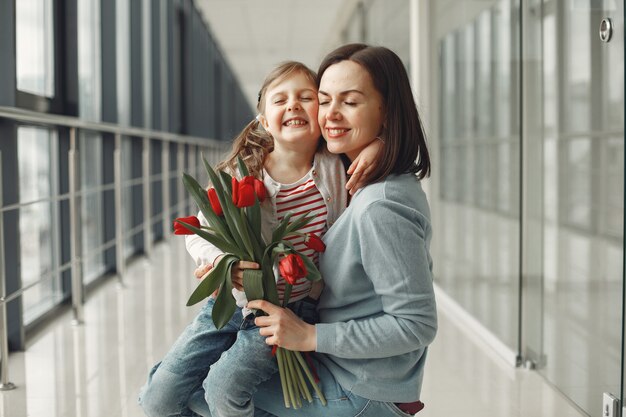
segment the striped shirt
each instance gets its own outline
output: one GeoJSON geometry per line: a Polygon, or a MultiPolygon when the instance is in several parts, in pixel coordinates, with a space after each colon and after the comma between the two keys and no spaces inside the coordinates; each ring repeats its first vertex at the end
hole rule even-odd
{"type": "MultiPolygon", "coordinates": [[[[275,199],[276,203],[276,210],[279,223],[290,212],[293,220],[307,213],[314,214],[314,219],[297,231],[304,234],[314,233],[321,238],[326,231],[328,211],[322,195],[315,185],[311,169],[303,178],[292,184],[285,185],[281,184],[275,199]]],[[[312,249],[306,248],[303,236],[290,236],[286,240],[293,244],[295,249],[303,255],[307,256],[317,267],[319,254],[312,249]]],[[[293,286],[289,301],[294,301],[306,297],[311,288],[311,282],[305,278],[301,278],[293,286]]],[[[281,299],[284,292],[286,282],[283,277],[278,276],[277,289],[281,299]]]]}

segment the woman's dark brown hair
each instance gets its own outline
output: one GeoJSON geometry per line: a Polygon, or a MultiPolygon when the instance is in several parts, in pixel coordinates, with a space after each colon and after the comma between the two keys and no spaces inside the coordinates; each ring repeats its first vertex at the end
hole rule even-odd
{"type": "Polygon", "coordinates": [[[382,97],[385,113],[383,127],[380,137],[384,140],[384,145],[378,155],[375,168],[366,180],[367,184],[379,181],[391,174],[416,173],[420,180],[430,175],[430,158],[422,125],[412,93],[407,73],[401,60],[394,52],[384,47],[376,47],[363,44],[349,44],[340,47],[329,53],[321,63],[317,75],[317,81],[318,87],[324,73],[331,65],[347,60],[355,62],[364,68],[369,74],[375,87],[382,97]]]}

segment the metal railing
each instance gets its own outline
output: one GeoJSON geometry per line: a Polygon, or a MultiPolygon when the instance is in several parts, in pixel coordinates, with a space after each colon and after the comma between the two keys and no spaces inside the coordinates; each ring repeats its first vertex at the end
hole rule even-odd
{"type": "Polygon", "coordinates": [[[74,324],[82,324],[84,320],[84,287],[82,266],[84,259],[115,247],[115,267],[119,284],[124,288],[125,254],[124,246],[127,239],[143,232],[143,252],[149,257],[152,249],[153,239],[152,227],[156,224],[162,222],[163,238],[167,238],[173,211],[182,212],[190,205],[181,183],[177,188],[176,202],[172,206],[170,180],[184,169],[194,175],[198,172],[198,156],[201,151],[210,163],[215,163],[224,152],[230,147],[229,143],[209,139],[104,123],[92,122],[72,117],[46,114],[13,108],[0,107],[0,119],[5,119],[28,126],[41,126],[49,128],[69,128],[68,175],[69,192],[64,194],[59,193],[24,203],[18,202],[5,207],[2,200],[2,155],[0,151],[0,391],[14,389],[15,385],[9,381],[8,368],[9,356],[7,318],[7,303],[23,295],[26,290],[52,280],[66,270],[71,269],[71,299],[74,324]],[[20,288],[10,294],[6,294],[6,271],[4,237],[4,214],[9,211],[18,210],[28,205],[44,202],[57,204],[63,201],[69,202],[70,261],[62,265],[55,261],[53,270],[41,275],[38,280],[20,288]],[[77,135],[81,131],[114,134],[113,167],[113,189],[115,229],[114,238],[83,254],[81,227],[82,197],[95,189],[100,193],[105,189],[111,189],[110,184],[81,190],[80,149],[77,135]],[[143,212],[143,221],[135,227],[125,230],[123,226],[123,189],[138,185],[142,186],[143,212]],[[123,138],[142,141],[142,177],[123,180],[123,138]],[[151,175],[151,145],[153,141],[161,141],[161,173],[151,175]],[[162,212],[152,216],[152,185],[161,180],[162,212]],[[172,173],[170,167],[170,147],[172,143],[178,144],[176,151],[176,173],[172,173]],[[186,151],[188,164],[184,168],[186,151]]]}

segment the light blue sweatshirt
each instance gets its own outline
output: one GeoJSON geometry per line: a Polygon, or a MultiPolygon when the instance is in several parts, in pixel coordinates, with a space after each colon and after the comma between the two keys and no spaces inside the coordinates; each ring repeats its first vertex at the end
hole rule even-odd
{"type": "Polygon", "coordinates": [[[419,400],[427,347],[434,339],[437,327],[436,305],[432,281],[432,262],[429,252],[431,237],[430,211],[426,197],[415,174],[391,175],[384,181],[366,186],[356,193],[349,206],[324,237],[327,247],[320,259],[320,270],[326,284],[318,307],[321,323],[317,324],[317,351],[326,355],[318,355],[344,389],[365,398],[388,402],[410,402],[419,400]]]}

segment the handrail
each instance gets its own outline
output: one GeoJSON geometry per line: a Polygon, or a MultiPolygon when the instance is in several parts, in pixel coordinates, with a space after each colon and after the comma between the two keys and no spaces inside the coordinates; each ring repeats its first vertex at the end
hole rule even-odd
{"type": "Polygon", "coordinates": [[[96,131],[129,136],[148,137],[152,139],[158,139],[171,142],[192,144],[202,146],[214,146],[219,148],[224,146],[225,142],[214,139],[167,132],[128,126],[123,126],[111,123],[103,122],[94,122],[69,116],[43,113],[22,109],[0,106],[0,117],[31,124],[38,124],[69,127],[73,127],[82,130],[96,131]]]}
{"type": "Polygon", "coordinates": [[[181,186],[177,190],[178,201],[172,206],[170,194],[170,179],[175,173],[170,169],[170,142],[179,144],[171,150],[176,155],[177,171],[198,169],[196,157],[199,152],[208,151],[207,159],[213,159],[215,152],[223,153],[231,143],[213,139],[100,122],[93,122],[70,116],[41,113],[22,109],[0,106],[0,119],[7,119],[30,126],[62,127],[68,129],[69,141],[68,159],[69,167],[69,190],[64,194],[54,191],[45,198],[38,198],[34,201],[18,202],[3,207],[2,200],[2,161],[0,152],[0,391],[16,388],[8,379],[8,334],[6,310],[9,302],[21,296],[30,288],[52,279],[63,271],[71,269],[71,298],[74,324],[82,324],[84,320],[83,306],[84,302],[83,261],[115,246],[116,268],[120,286],[124,288],[125,259],[124,250],[125,240],[143,231],[144,255],[150,257],[153,237],[152,227],[159,222],[163,225],[164,237],[169,226],[172,210],[186,210],[188,199],[181,186]],[[37,203],[57,203],[62,201],[69,201],[70,217],[69,231],[71,259],[65,264],[54,268],[35,282],[17,289],[10,294],[6,293],[6,282],[3,241],[4,213],[37,203]],[[113,182],[86,188],[80,186],[80,165],[78,135],[80,130],[112,134],[114,139],[113,166],[113,182]],[[84,195],[101,192],[114,191],[115,236],[83,254],[81,226],[81,208],[84,203],[84,195]],[[123,191],[126,187],[142,185],[144,220],[128,230],[122,228],[123,209],[122,211],[123,191]],[[122,179],[122,137],[127,137],[131,140],[141,140],[141,154],[142,172],[138,178],[122,179]],[[152,140],[161,142],[161,172],[152,173],[151,164],[153,150],[151,144],[152,140]],[[152,187],[154,181],[161,181],[161,213],[152,214],[152,187]],[[186,154],[188,163],[184,167],[186,154]]]}

